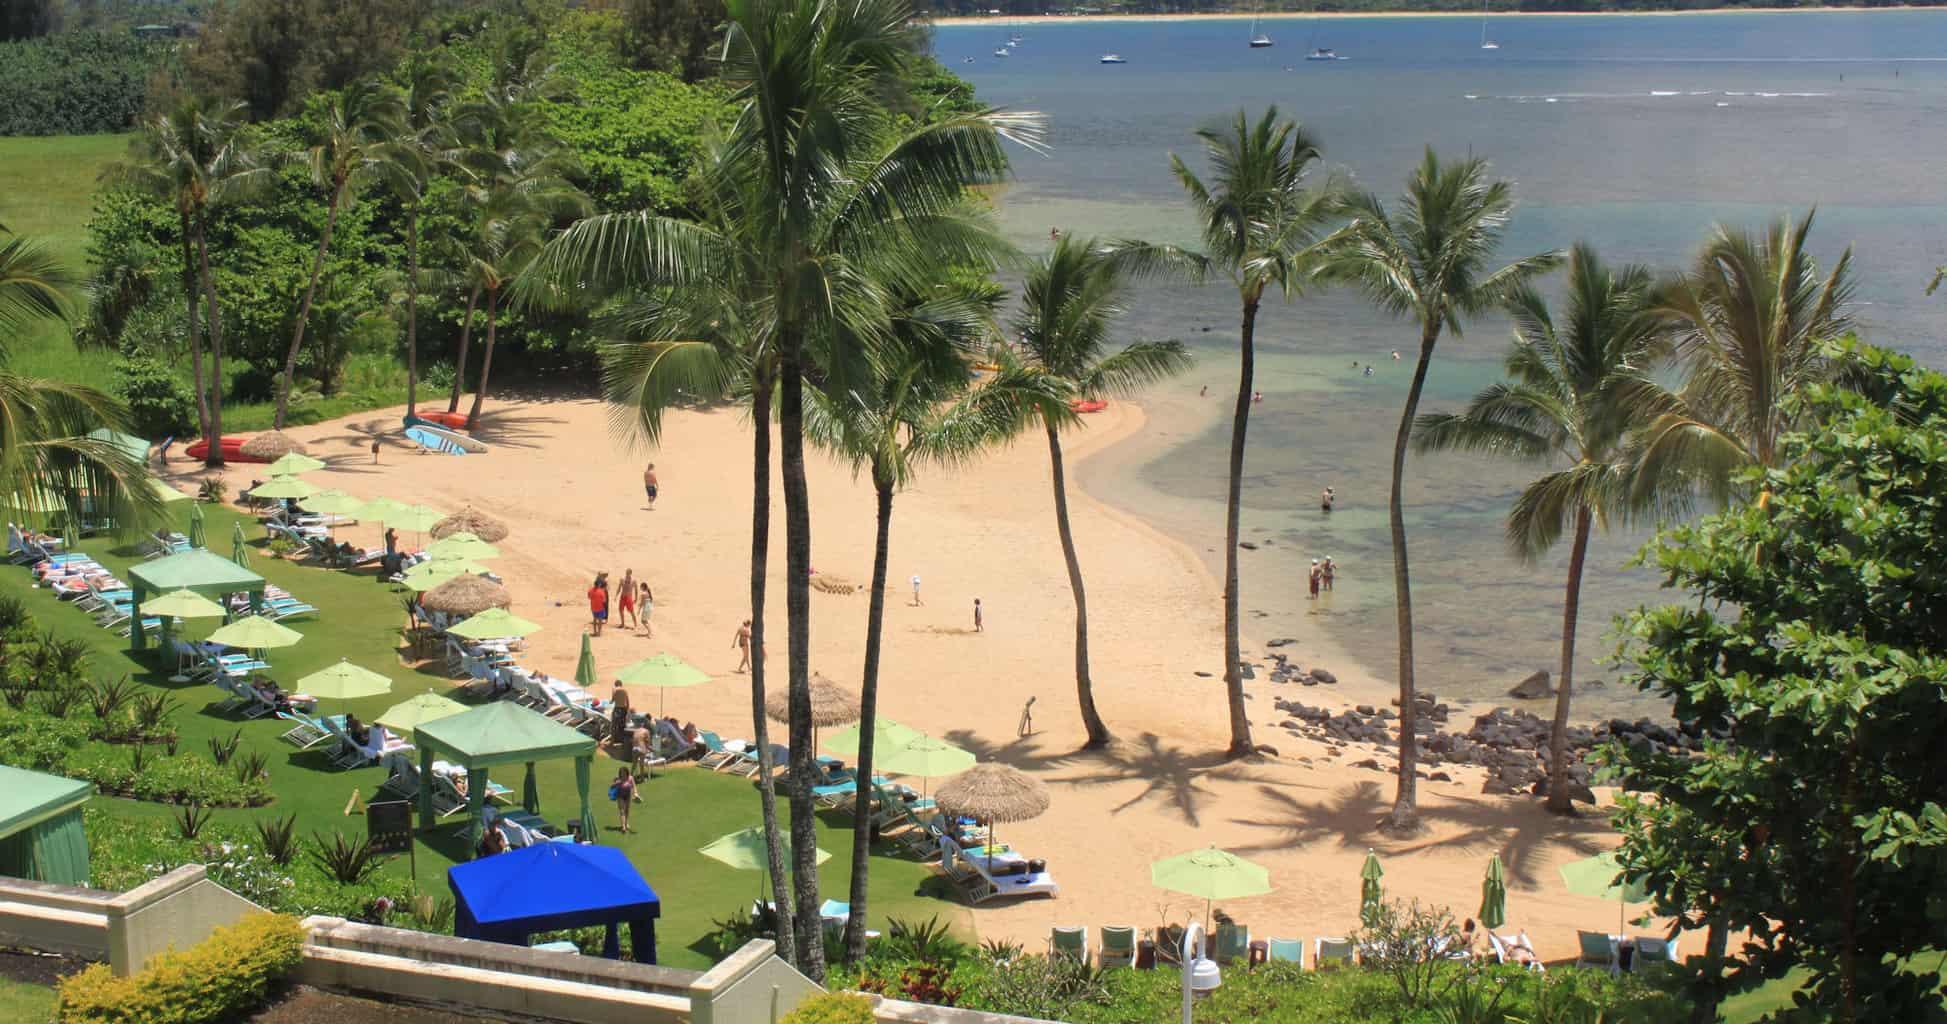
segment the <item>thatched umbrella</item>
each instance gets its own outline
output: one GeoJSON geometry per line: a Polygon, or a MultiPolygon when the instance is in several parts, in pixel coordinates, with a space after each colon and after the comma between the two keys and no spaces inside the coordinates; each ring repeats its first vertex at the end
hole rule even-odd
{"type": "Polygon", "coordinates": [[[504,586],[481,576],[470,574],[461,574],[438,585],[425,593],[420,601],[422,607],[430,611],[470,617],[491,608],[508,608],[511,603],[511,596],[504,586]]]}
{"type": "Polygon", "coordinates": [[[442,539],[456,532],[468,532],[489,543],[497,543],[505,538],[511,532],[504,522],[468,506],[457,512],[442,519],[433,526],[430,532],[433,539],[442,539]]]}
{"type": "Polygon", "coordinates": [[[305,453],[305,448],[295,440],[280,432],[270,431],[257,434],[244,442],[240,447],[240,452],[245,455],[271,462],[291,453],[305,453]]]}
{"type": "Polygon", "coordinates": [[[1050,805],[1050,795],[1044,784],[1016,768],[996,762],[987,762],[975,766],[948,779],[934,795],[935,803],[948,815],[970,817],[990,824],[987,846],[987,859],[990,872],[994,841],[992,823],[1030,820],[1044,813],[1050,805]]]}
{"type": "MultiPolygon", "coordinates": [[[[842,725],[857,721],[860,715],[860,703],[858,695],[814,672],[809,684],[811,709],[811,723],[816,727],[842,725]]],[[[789,692],[787,688],[772,691],[766,699],[766,713],[772,720],[784,723],[790,722],[789,705],[789,692]]]]}

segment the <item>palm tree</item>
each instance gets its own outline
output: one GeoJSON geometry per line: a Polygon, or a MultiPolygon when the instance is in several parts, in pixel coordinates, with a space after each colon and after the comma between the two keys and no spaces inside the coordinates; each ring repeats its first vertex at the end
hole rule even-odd
{"type": "Polygon", "coordinates": [[[190,347],[199,423],[207,449],[206,466],[222,466],[222,314],[208,255],[208,233],[214,209],[255,193],[268,184],[271,177],[243,136],[244,103],[214,108],[192,98],[145,124],[129,160],[113,165],[105,177],[168,199],[176,210],[183,249],[183,277],[188,318],[186,332],[190,347]],[[198,290],[206,307],[206,327],[210,362],[206,376],[197,328],[198,290]]]}
{"type": "Polygon", "coordinates": [[[1389,502],[1399,648],[1400,746],[1397,793],[1387,826],[1403,832],[1417,828],[1416,787],[1416,718],[1412,606],[1402,496],[1404,463],[1411,431],[1435,347],[1444,330],[1460,335],[1463,318],[1502,304],[1525,283],[1557,264],[1557,252],[1533,255],[1492,271],[1488,268],[1514,202],[1507,182],[1488,180],[1486,163],[1476,158],[1443,163],[1430,148],[1408,180],[1397,217],[1389,214],[1382,199],[1369,192],[1356,193],[1346,201],[1353,220],[1337,243],[1327,273],[1358,284],[1380,310],[1418,322],[1419,354],[1396,435],[1389,502]]]}
{"type": "MultiPolygon", "coordinates": [[[[1024,406],[1037,398],[1057,398],[1041,374],[1021,371],[999,375],[970,390],[965,356],[990,329],[992,289],[969,290],[945,283],[926,295],[908,295],[894,326],[896,341],[882,354],[864,384],[844,391],[813,389],[807,406],[806,433],[814,442],[849,460],[855,472],[868,471],[876,495],[877,527],[864,650],[856,777],[872,778],[878,680],[893,504],[896,492],[910,482],[922,464],[961,465],[1017,433],[1024,406]]],[[[855,827],[848,917],[843,938],[848,962],[864,957],[871,828],[855,827]]],[[[854,822],[869,823],[875,793],[862,784],[855,795],[854,822]]]]}
{"type": "Polygon", "coordinates": [[[370,177],[391,178],[410,171],[411,157],[403,163],[396,141],[406,113],[403,97],[397,89],[374,76],[355,80],[324,106],[319,136],[307,154],[312,181],[325,191],[326,217],[284,364],[274,419],[274,429],[283,430],[297,362],[312,306],[339,215],[352,189],[370,177]]]}
{"type": "Polygon", "coordinates": [[[1814,217],[1810,212],[1796,222],[1779,222],[1760,239],[1724,225],[1714,226],[1692,268],[1664,284],[1653,302],[1657,312],[1672,322],[1674,354],[1683,371],[1683,385],[1672,394],[1646,376],[1638,385],[1664,402],[1664,411],[1644,433],[1639,457],[1645,484],[1663,476],[1671,466],[1702,466],[1705,480],[1721,498],[1736,468],[1749,465],[1775,466],[1781,436],[1796,425],[1785,397],[1812,383],[1828,379],[1833,371],[1820,345],[1851,330],[1851,249],[1847,249],[1824,278],[1804,245],[1814,217]]]}
{"type": "Polygon", "coordinates": [[[1230,758],[1254,754],[1241,671],[1238,546],[1245,445],[1253,392],[1255,330],[1263,294],[1273,287],[1290,299],[1311,278],[1325,249],[1320,232],[1338,215],[1343,189],[1336,181],[1308,188],[1305,176],[1321,155],[1317,139],[1291,120],[1280,121],[1276,106],[1269,107],[1253,125],[1240,110],[1227,128],[1197,131],[1215,176],[1206,184],[1179,156],[1171,154],[1171,167],[1197,216],[1205,248],[1201,253],[1138,245],[1119,246],[1138,259],[1148,248],[1158,261],[1184,263],[1200,278],[1213,273],[1225,276],[1238,291],[1242,312],[1240,332],[1240,375],[1232,425],[1226,505],[1226,556],[1224,602],[1224,673],[1230,717],[1230,758]]]}
{"type": "Polygon", "coordinates": [[[1060,432],[1077,424],[1070,402],[1107,395],[1124,396],[1184,369],[1191,360],[1179,341],[1138,341],[1109,353],[1112,323],[1121,315],[1128,267],[1113,251],[1065,236],[1029,272],[1024,285],[1022,307],[1011,327],[1021,340],[1019,354],[1003,346],[995,353],[1005,373],[1027,368],[1046,376],[1049,394],[1029,404],[1026,415],[1044,429],[1050,452],[1056,522],[1075,605],[1075,668],[1078,702],[1090,749],[1106,746],[1113,738],[1096,708],[1089,666],[1086,592],[1068,515],[1060,432]]]}
{"type": "MultiPolygon", "coordinates": [[[[0,367],[0,495],[8,506],[20,509],[43,508],[48,500],[57,501],[72,523],[86,517],[111,519],[127,532],[160,516],[161,502],[151,485],[146,465],[111,441],[88,435],[103,428],[125,428],[127,415],[119,402],[100,390],[86,386],[19,375],[0,367]]],[[[68,319],[79,278],[36,241],[13,236],[0,225],[0,365],[21,333],[35,321],[68,319]]]]}
{"type": "Polygon", "coordinates": [[[1505,363],[1506,380],[1479,391],[1462,413],[1422,415],[1414,427],[1413,447],[1418,452],[1466,450],[1555,466],[1522,490],[1509,513],[1506,532],[1511,551],[1530,565],[1567,533],[1572,535],[1562,630],[1559,684],[1550,749],[1548,809],[1570,814],[1566,742],[1574,676],[1575,634],[1587,546],[1592,532],[1642,513],[1667,514],[1682,506],[1683,480],[1632,482],[1631,438],[1650,426],[1659,407],[1631,383],[1647,369],[1659,339],[1661,322],[1649,309],[1653,286],[1650,270],[1632,264],[1611,270],[1587,245],[1578,245],[1569,253],[1565,307],[1558,321],[1538,293],[1522,288],[1509,303],[1516,334],[1505,363]]]}
{"type": "Polygon", "coordinates": [[[421,210],[430,187],[440,172],[453,164],[454,133],[449,106],[460,77],[450,64],[434,59],[418,59],[409,66],[403,92],[401,133],[393,142],[397,173],[388,176],[406,216],[408,266],[406,277],[406,345],[408,356],[408,416],[416,411],[417,373],[417,302],[421,279],[419,256],[421,210]]]}

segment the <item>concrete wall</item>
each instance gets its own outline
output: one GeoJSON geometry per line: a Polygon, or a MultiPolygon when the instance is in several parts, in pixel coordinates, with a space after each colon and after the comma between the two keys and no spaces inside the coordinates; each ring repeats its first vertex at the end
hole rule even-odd
{"type": "Polygon", "coordinates": [[[117,896],[111,892],[0,876],[0,945],[36,949],[97,961],[109,958],[108,906],[117,896]]]}
{"type": "Polygon", "coordinates": [[[201,942],[214,931],[262,908],[209,880],[204,865],[186,865],[110,900],[105,907],[108,937],[108,960],[115,974],[122,977],[140,970],[157,956],[173,948],[186,949],[201,942]]]}
{"type": "Polygon", "coordinates": [[[753,940],[705,973],[692,986],[689,994],[694,1024],[772,1024],[800,1002],[824,989],[775,956],[775,944],[769,940],[753,940]]]}

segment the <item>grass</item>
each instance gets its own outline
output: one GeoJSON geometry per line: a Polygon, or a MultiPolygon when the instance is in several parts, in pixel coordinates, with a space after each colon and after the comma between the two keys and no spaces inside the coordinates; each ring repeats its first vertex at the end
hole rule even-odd
{"type": "MultiPolygon", "coordinates": [[[[619,763],[598,755],[591,784],[591,803],[603,829],[598,840],[625,850],[663,899],[659,941],[662,963],[698,969],[712,960],[702,941],[715,920],[749,904],[761,887],[758,874],[730,869],[695,852],[717,837],[759,822],[757,795],[749,782],[689,767],[674,768],[643,784],[630,835],[614,832],[615,808],[603,797],[619,763]]],[[[243,749],[271,754],[270,775],[278,798],[267,808],[217,810],[217,820],[246,827],[254,819],[297,813],[301,833],[362,830],[362,819],[343,814],[355,791],[370,800],[385,777],[379,767],[334,772],[318,752],[298,752],[278,739],[284,728],[274,720],[243,722],[215,710],[222,695],[211,685],[170,684],[149,653],[139,660],[124,650],[124,642],[43,590],[30,589],[29,573],[17,568],[0,571],[0,593],[23,597],[40,627],[92,645],[91,672],[105,678],[127,673],[142,688],[167,690],[182,706],[175,719],[183,750],[204,750],[208,738],[243,729],[243,749]]],[[[293,690],[301,678],[344,659],[389,676],[395,684],[387,696],[324,703],[327,713],[351,711],[369,722],[394,703],[430,689],[465,699],[451,678],[406,667],[397,655],[404,618],[395,589],[365,575],[298,566],[269,557],[253,520],[227,508],[204,506],[212,549],[228,554],[233,523],[242,521],[252,542],[251,568],[320,609],[320,617],[289,620],[306,639],[291,648],[270,652],[271,676],[293,690]]],[[[928,865],[875,854],[870,888],[873,927],[883,929],[889,916],[920,919],[938,915],[972,938],[971,914],[940,897],[928,865]]],[[[461,815],[418,837],[414,858],[421,890],[445,894],[445,869],[466,855],[461,815]]],[[[842,896],[849,881],[852,835],[847,816],[821,815],[819,845],[833,855],[820,871],[821,891],[842,896]]],[[[558,823],[578,812],[571,760],[538,764],[543,816],[558,823]]],[[[118,572],[137,560],[134,551],[100,537],[80,547],[118,572]]],[[[133,819],[166,815],[164,806],[99,797],[95,803],[133,819]]],[[[214,620],[194,620],[184,632],[191,637],[208,635],[214,620]]],[[[179,528],[186,528],[189,502],[170,506],[179,528]]],[[[401,856],[383,870],[405,874],[413,863],[401,856]]],[[[521,772],[514,767],[498,779],[518,790],[521,772]]],[[[708,723],[731,735],[740,732],[733,722],[708,723]]]]}
{"type": "MultiPolygon", "coordinates": [[[[100,135],[94,136],[0,137],[0,223],[16,234],[38,237],[72,268],[86,267],[87,228],[99,176],[107,166],[127,153],[128,135],[100,135]]],[[[52,324],[29,329],[25,336],[9,345],[8,365],[14,372],[106,387],[111,383],[112,356],[107,353],[86,353],[75,350],[66,325],[52,324]]]]}
{"type": "Polygon", "coordinates": [[[54,989],[49,986],[0,977],[0,1020],[24,1023],[51,1021],[54,1015],[56,997],[54,989]]]}

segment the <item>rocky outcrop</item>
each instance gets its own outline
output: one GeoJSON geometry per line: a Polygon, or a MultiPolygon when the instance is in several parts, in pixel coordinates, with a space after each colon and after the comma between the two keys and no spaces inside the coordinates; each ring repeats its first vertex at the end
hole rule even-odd
{"type": "Polygon", "coordinates": [[[1541,670],[1530,675],[1508,691],[1508,696],[1516,699],[1531,700],[1554,696],[1554,691],[1550,684],[1550,673],[1546,670],[1541,670]]]}

